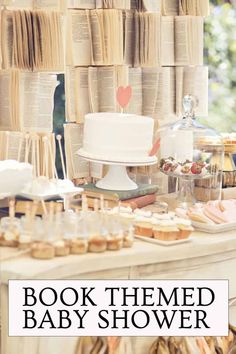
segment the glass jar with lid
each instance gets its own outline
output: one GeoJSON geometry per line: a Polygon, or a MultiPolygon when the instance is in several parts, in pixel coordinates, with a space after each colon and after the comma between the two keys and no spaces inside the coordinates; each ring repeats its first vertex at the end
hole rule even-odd
{"type": "Polygon", "coordinates": [[[193,204],[197,201],[204,201],[221,199],[222,176],[224,153],[224,148],[222,138],[215,130],[201,124],[197,120],[194,113],[196,105],[196,99],[190,95],[186,95],[183,100],[183,107],[184,109],[183,118],[175,123],[164,127],[160,130],[161,150],[160,170],[167,175],[171,177],[176,177],[178,182],[177,184],[179,192],[178,201],[182,207],[187,207],[193,204]]]}

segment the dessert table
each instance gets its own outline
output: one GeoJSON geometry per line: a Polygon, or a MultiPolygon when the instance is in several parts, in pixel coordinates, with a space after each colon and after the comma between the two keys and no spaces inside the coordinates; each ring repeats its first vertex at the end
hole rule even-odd
{"type": "MultiPolygon", "coordinates": [[[[194,232],[191,242],[175,246],[159,246],[136,240],[132,249],[123,249],[118,252],[107,252],[103,254],[90,254],[79,256],[70,256],[47,261],[43,261],[31,259],[29,255],[17,255],[15,250],[0,248],[1,270],[1,330],[2,354],[42,354],[49,353],[53,347],[53,354],[76,354],[76,346],[79,338],[51,338],[47,337],[37,338],[8,338],[8,327],[7,315],[8,307],[8,279],[15,279],[229,279],[230,291],[230,300],[236,299],[236,283],[235,279],[236,259],[236,232],[231,232],[215,235],[210,235],[199,232],[194,232]]],[[[144,347],[152,342],[154,338],[133,339],[134,354],[146,354],[144,347]]],[[[236,307],[231,307],[231,320],[236,323],[236,307]]]]}

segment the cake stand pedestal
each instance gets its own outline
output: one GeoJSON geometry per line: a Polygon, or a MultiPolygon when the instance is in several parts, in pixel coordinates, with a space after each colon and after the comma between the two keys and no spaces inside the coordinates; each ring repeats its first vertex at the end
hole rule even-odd
{"type": "Polygon", "coordinates": [[[194,205],[197,201],[194,194],[195,180],[203,180],[212,178],[215,176],[212,174],[208,174],[204,176],[194,175],[181,175],[173,173],[165,172],[161,170],[163,173],[169,177],[174,177],[178,179],[178,185],[179,189],[178,194],[178,207],[182,208],[187,210],[190,207],[194,205]]]}
{"type": "Polygon", "coordinates": [[[140,161],[128,161],[124,162],[116,161],[109,161],[104,159],[93,158],[81,149],[78,153],[79,156],[91,162],[100,163],[104,165],[108,165],[109,167],[108,171],[104,178],[97,182],[96,187],[103,189],[109,190],[126,191],[138,189],[138,185],[133,181],[129,178],[127,171],[127,166],[129,167],[148,166],[153,165],[157,163],[157,157],[149,157],[140,161]]]}
{"type": "Polygon", "coordinates": [[[107,173],[105,177],[99,181],[98,181],[96,185],[98,188],[112,190],[134,190],[138,188],[137,184],[133,181],[132,181],[128,175],[127,170],[125,164],[124,166],[120,165],[109,165],[109,168],[107,173]]]}

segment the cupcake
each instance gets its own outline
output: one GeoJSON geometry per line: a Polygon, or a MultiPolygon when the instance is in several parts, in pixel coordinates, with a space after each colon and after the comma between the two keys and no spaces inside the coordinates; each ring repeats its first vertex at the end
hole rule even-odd
{"type": "Polygon", "coordinates": [[[135,234],[141,236],[152,238],[152,220],[153,219],[149,218],[138,216],[135,220],[135,234]]]}
{"type": "Polygon", "coordinates": [[[178,239],[180,231],[179,230],[175,222],[171,220],[166,220],[164,221],[160,221],[153,225],[153,236],[156,240],[157,239],[165,241],[173,241],[178,239]]]}
{"type": "Polygon", "coordinates": [[[180,231],[178,235],[178,239],[186,239],[191,235],[194,230],[193,228],[190,220],[179,218],[177,218],[173,221],[175,221],[177,226],[180,231]]]}
{"type": "Polygon", "coordinates": [[[44,260],[49,259],[53,259],[55,256],[55,249],[50,243],[44,242],[37,242],[33,244],[31,248],[31,256],[36,259],[40,259],[44,260]]]}

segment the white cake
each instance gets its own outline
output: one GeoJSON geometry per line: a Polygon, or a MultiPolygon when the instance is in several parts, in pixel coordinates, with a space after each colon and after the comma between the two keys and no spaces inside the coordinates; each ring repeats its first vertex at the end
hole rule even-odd
{"type": "Polygon", "coordinates": [[[147,162],[155,160],[155,157],[150,157],[149,153],[152,147],[154,127],[154,121],[152,118],[128,114],[112,113],[94,113],[94,114],[85,115],[83,148],[79,152],[89,158],[120,162],[132,162],[145,161],[147,162]]]}

